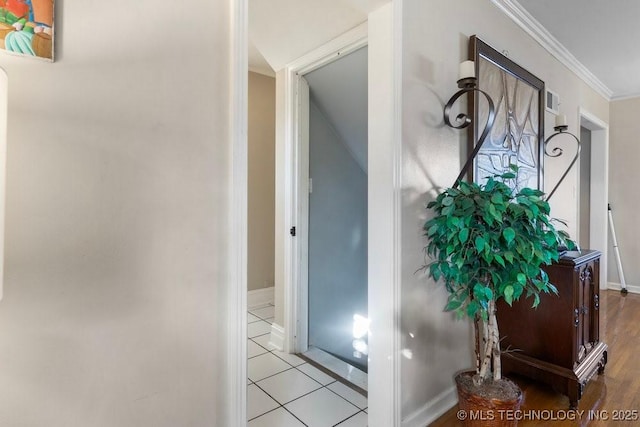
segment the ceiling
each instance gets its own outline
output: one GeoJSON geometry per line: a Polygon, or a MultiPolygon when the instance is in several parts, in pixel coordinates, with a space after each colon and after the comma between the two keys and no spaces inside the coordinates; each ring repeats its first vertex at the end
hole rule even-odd
{"type": "MultiPolygon", "coordinates": [[[[577,74],[584,78],[585,74],[579,71],[585,69],[590,84],[595,85],[604,96],[614,99],[640,95],[640,72],[640,55],[638,45],[640,38],[640,26],[637,21],[640,16],[640,0],[491,0],[497,4],[514,5],[545,30],[553,45],[560,45],[561,49],[573,56],[566,63],[577,65],[577,74]]],[[[251,70],[270,75],[294,60],[361,23],[366,21],[368,13],[385,4],[389,0],[249,0],[249,65],[251,70]]],[[[569,67],[576,72],[576,67],[569,67]]]]}
{"type": "Polygon", "coordinates": [[[388,0],[249,0],[249,41],[250,47],[249,66],[251,70],[268,74],[280,70],[287,64],[353,28],[367,20],[368,13],[389,2],[388,0]]]}
{"type": "Polygon", "coordinates": [[[610,90],[612,99],[640,95],[640,50],[638,46],[640,39],[640,26],[638,20],[640,16],[640,0],[519,0],[512,3],[518,3],[534,18],[587,69],[610,90]]]}

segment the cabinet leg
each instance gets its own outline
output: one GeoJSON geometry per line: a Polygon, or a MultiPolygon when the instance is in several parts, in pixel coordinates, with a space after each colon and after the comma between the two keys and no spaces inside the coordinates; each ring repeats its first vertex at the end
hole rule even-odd
{"type": "Polygon", "coordinates": [[[599,363],[598,368],[598,373],[599,375],[603,374],[605,370],[605,366],[607,362],[607,352],[605,351],[599,363]]]}
{"type": "Polygon", "coordinates": [[[569,406],[572,410],[576,409],[583,392],[583,384],[577,381],[570,381],[568,389],[569,406]]]}

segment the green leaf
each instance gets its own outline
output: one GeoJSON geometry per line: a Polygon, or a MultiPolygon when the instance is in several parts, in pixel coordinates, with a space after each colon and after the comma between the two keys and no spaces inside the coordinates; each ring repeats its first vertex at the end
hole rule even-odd
{"type": "Polygon", "coordinates": [[[494,257],[494,258],[498,264],[499,264],[503,267],[506,267],[505,261],[504,261],[503,257],[498,254],[497,253],[494,257]]]}
{"type": "Polygon", "coordinates": [[[540,302],[540,298],[538,293],[534,294],[534,301],[532,307],[532,308],[536,308],[539,304],[540,302]]]}
{"type": "Polygon", "coordinates": [[[506,302],[511,306],[513,301],[514,288],[510,285],[509,285],[505,287],[504,292],[504,297],[506,302]]]}
{"type": "Polygon", "coordinates": [[[518,284],[514,284],[514,287],[513,300],[518,300],[522,294],[524,290],[524,288],[522,285],[518,284]]]}
{"type": "Polygon", "coordinates": [[[485,298],[485,287],[480,283],[476,283],[474,286],[473,291],[474,297],[477,299],[481,299],[485,298]]]}
{"type": "Polygon", "coordinates": [[[485,290],[485,295],[487,300],[492,300],[493,298],[493,292],[490,287],[485,287],[484,292],[485,290]]]}
{"type": "Polygon", "coordinates": [[[480,307],[476,301],[471,301],[467,306],[467,315],[470,317],[474,317],[480,307]]]}
{"type": "Polygon", "coordinates": [[[442,200],[442,205],[445,206],[450,206],[453,204],[454,200],[452,197],[448,196],[442,200]]]}
{"type": "Polygon", "coordinates": [[[451,311],[456,310],[462,306],[463,302],[452,296],[449,301],[445,307],[444,311],[451,311]]]}
{"type": "Polygon", "coordinates": [[[439,228],[439,227],[437,224],[430,227],[427,232],[427,235],[430,237],[436,234],[439,228]]]}
{"type": "Polygon", "coordinates": [[[494,218],[498,218],[498,214],[494,205],[492,204],[490,204],[489,207],[489,212],[494,218]]]}
{"type": "Polygon", "coordinates": [[[517,276],[517,280],[522,286],[526,285],[527,279],[526,275],[522,273],[518,273],[517,276]]]}
{"type": "Polygon", "coordinates": [[[484,248],[486,243],[485,239],[481,236],[477,236],[475,240],[475,246],[478,252],[481,252],[484,248]]]}
{"type": "Polygon", "coordinates": [[[442,274],[438,263],[434,262],[430,267],[430,274],[433,278],[437,282],[440,278],[442,274]]]}
{"type": "Polygon", "coordinates": [[[510,227],[509,227],[505,229],[504,229],[502,235],[503,233],[503,236],[507,242],[507,244],[510,244],[514,239],[516,235],[516,233],[514,229],[510,227]]]}
{"type": "Polygon", "coordinates": [[[469,235],[469,229],[467,228],[463,228],[460,232],[458,237],[461,243],[463,243],[463,244],[467,242],[469,235]]]}
{"type": "Polygon", "coordinates": [[[505,259],[510,263],[513,264],[514,260],[514,256],[513,252],[509,251],[503,254],[505,259]]]}

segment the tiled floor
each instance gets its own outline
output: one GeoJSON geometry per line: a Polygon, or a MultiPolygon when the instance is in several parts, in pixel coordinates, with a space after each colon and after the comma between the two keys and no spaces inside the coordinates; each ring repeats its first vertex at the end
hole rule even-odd
{"type": "Polygon", "coordinates": [[[270,348],[268,344],[270,329],[274,313],[273,304],[249,310],[248,317],[248,412],[248,427],[367,427],[367,398],[294,355],[286,354],[270,348]]]}

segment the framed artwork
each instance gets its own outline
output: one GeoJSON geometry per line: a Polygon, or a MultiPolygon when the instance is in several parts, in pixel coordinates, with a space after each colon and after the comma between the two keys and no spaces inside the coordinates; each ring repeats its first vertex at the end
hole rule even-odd
{"type": "MultiPolygon", "coordinates": [[[[544,82],[475,36],[470,37],[470,54],[475,62],[478,87],[490,95],[495,105],[495,120],[494,125],[476,156],[472,170],[474,182],[482,182],[491,176],[509,171],[509,165],[514,164],[519,167],[518,175],[513,185],[517,190],[526,187],[543,190],[544,132],[545,87],[544,82]]],[[[477,141],[483,130],[482,126],[487,121],[488,107],[481,97],[475,96],[471,104],[474,111],[473,140],[477,141]]]]}
{"type": "Polygon", "coordinates": [[[54,55],[54,45],[53,41],[54,31],[54,0],[0,0],[0,48],[10,53],[53,61],[54,55]]]}

